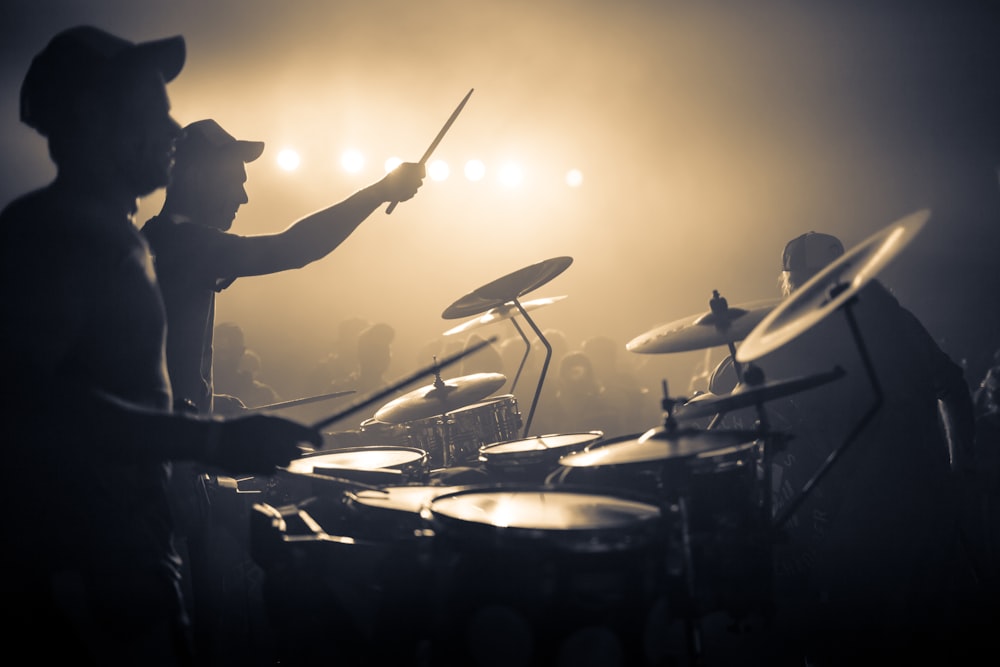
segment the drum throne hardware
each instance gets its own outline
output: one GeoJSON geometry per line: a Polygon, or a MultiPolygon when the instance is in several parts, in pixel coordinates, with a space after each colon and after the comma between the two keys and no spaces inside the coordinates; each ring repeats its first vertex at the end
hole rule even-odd
{"type": "MultiPolygon", "coordinates": [[[[559,256],[530,265],[501,277],[469,293],[451,304],[442,314],[442,319],[454,319],[473,316],[495,309],[509,308],[511,304],[529,325],[546,350],[545,356],[527,418],[524,422],[523,437],[527,437],[542,389],[552,355],[551,345],[529,315],[527,306],[521,302],[520,297],[547,283],[567,269],[573,261],[573,257],[559,256]]],[[[521,328],[511,319],[526,345],[515,380],[515,384],[530,353],[531,341],[521,328]]]]}

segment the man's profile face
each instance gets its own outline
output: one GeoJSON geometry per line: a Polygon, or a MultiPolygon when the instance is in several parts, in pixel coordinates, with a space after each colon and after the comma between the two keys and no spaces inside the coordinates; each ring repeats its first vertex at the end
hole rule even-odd
{"type": "Polygon", "coordinates": [[[245,164],[238,155],[224,153],[208,157],[201,157],[189,164],[182,165],[183,169],[175,169],[175,181],[171,186],[172,194],[183,200],[186,214],[190,215],[198,223],[227,231],[231,228],[240,207],[248,202],[245,186],[247,179],[245,164]]]}
{"type": "Polygon", "coordinates": [[[117,100],[116,108],[110,109],[108,122],[112,124],[110,151],[122,180],[136,196],[144,196],[168,184],[173,158],[173,143],[180,134],[182,127],[170,116],[170,107],[165,85],[158,73],[148,72],[135,75],[130,85],[126,86],[117,100]]]}

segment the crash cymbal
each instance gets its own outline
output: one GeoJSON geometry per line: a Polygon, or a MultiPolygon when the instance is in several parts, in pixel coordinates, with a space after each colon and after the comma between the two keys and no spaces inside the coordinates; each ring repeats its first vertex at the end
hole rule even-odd
{"type": "Polygon", "coordinates": [[[482,400],[504,385],[507,380],[505,375],[498,373],[476,373],[443,381],[437,381],[433,384],[422,387],[390,401],[377,411],[374,416],[377,421],[393,425],[443,414],[482,400]]]}
{"type": "MultiPolygon", "coordinates": [[[[499,306],[492,308],[479,317],[469,320],[442,333],[446,336],[460,333],[496,322],[512,318],[520,314],[520,311],[512,301],[499,306]]],[[[542,298],[521,302],[521,307],[527,311],[533,310],[563,300],[567,296],[542,298]]]]}
{"type": "Polygon", "coordinates": [[[658,426],[636,437],[628,436],[590,447],[582,451],[566,455],[559,459],[559,465],[570,467],[587,467],[631,464],[673,460],[683,460],[706,453],[751,443],[761,437],[758,432],[750,430],[705,430],[685,428],[668,429],[658,426]]]}
{"type": "Polygon", "coordinates": [[[564,271],[573,261],[572,257],[562,256],[549,259],[520,269],[480,287],[456,301],[443,311],[442,319],[455,319],[474,316],[513,301],[550,281],[564,271]]]}
{"type": "Polygon", "coordinates": [[[925,209],[911,214],[877,232],[823,269],[795,291],[764,318],[744,340],[736,356],[736,361],[743,363],[753,361],[787,343],[811,328],[854,296],[909,244],[930,218],[930,211],[925,209]]]}
{"type": "Polygon", "coordinates": [[[784,380],[765,382],[756,386],[743,383],[738,383],[731,393],[722,395],[709,393],[701,394],[678,406],[675,415],[678,420],[708,416],[748,407],[801,392],[831,382],[844,376],[844,370],[838,366],[827,372],[784,380]]]}
{"type": "Polygon", "coordinates": [[[681,352],[715,347],[742,340],[756,326],[780,303],[782,299],[768,299],[726,308],[720,312],[711,311],[689,317],[659,326],[635,338],[626,344],[627,351],[645,354],[681,352]]]}

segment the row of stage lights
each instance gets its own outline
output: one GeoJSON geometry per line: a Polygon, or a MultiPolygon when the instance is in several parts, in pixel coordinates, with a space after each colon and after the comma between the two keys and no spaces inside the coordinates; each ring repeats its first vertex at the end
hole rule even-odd
{"type": "MultiPolygon", "coordinates": [[[[500,184],[509,187],[518,187],[524,182],[525,176],[523,168],[515,162],[508,162],[499,166],[493,175],[500,184]]],[[[350,173],[359,173],[365,168],[366,160],[360,150],[347,150],[342,153],[340,159],[340,167],[350,173]]],[[[484,162],[477,159],[469,159],[463,167],[462,173],[467,181],[474,182],[484,181],[490,175],[484,162]]],[[[301,166],[301,157],[296,150],[287,148],[279,151],[276,160],[280,169],[290,172],[295,171],[301,166]]],[[[451,177],[451,166],[444,160],[436,159],[428,162],[426,166],[428,178],[435,181],[444,181],[451,177]]],[[[570,187],[581,187],[583,180],[582,171],[571,168],[564,176],[565,183],[570,187]]],[[[393,157],[386,160],[383,166],[386,174],[403,161],[397,157],[393,157]]]]}

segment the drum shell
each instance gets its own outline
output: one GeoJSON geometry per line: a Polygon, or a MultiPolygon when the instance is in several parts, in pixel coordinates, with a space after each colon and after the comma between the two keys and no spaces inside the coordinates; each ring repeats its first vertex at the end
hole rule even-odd
{"type": "Polygon", "coordinates": [[[445,651],[447,664],[478,664],[475,637],[480,637],[491,619],[501,619],[498,632],[515,644],[518,637],[528,637],[518,646],[530,656],[523,664],[542,665],[554,664],[573,639],[597,631],[614,636],[621,651],[634,659],[642,652],[643,637],[651,611],[665,593],[665,535],[669,533],[658,508],[641,501],[577,488],[552,489],[548,487],[506,484],[439,496],[425,511],[434,532],[432,555],[436,621],[435,651],[445,651]],[[616,527],[570,526],[563,528],[522,528],[515,525],[501,526],[457,519],[435,511],[435,507],[450,498],[508,492],[538,497],[540,503],[558,503],[561,497],[582,494],[597,503],[642,507],[646,515],[616,527]]]}
{"type": "Polygon", "coordinates": [[[517,401],[513,395],[507,394],[476,403],[447,413],[447,440],[450,448],[445,465],[459,465],[477,462],[480,448],[486,445],[514,439],[518,436],[522,423],[517,401]]]}

